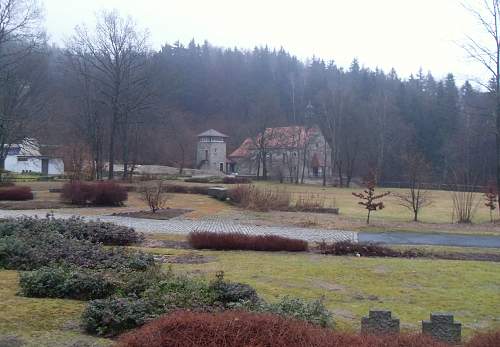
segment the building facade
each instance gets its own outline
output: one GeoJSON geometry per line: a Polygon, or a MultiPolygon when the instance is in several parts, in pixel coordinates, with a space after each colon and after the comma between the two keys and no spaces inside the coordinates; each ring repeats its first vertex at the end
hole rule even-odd
{"type": "Polygon", "coordinates": [[[9,147],[4,163],[4,170],[19,173],[38,173],[44,175],[60,175],[64,174],[64,163],[62,159],[40,154],[40,146],[35,140],[29,139],[20,144],[14,144],[9,147]]]}
{"type": "Polygon", "coordinates": [[[332,169],[329,161],[331,157],[331,150],[318,128],[314,127],[308,128],[301,126],[292,126],[288,127],[268,128],[261,134],[245,139],[241,145],[227,157],[232,162],[234,171],[242,175],[263,176],[265,170],[268,177],[279,179],[297,180],[303,176],[311,178],[322,177],[324,170],[328,176],[332,169]]]}
{"type": "Polygon", "coordinates": [[[196,155],[196,164],[195,168],[210,173],[227,173],[228,167],[226,156],[226,140],[228,136],[213,129],[210,129],[198,135],[198,139],[196,155]]]}

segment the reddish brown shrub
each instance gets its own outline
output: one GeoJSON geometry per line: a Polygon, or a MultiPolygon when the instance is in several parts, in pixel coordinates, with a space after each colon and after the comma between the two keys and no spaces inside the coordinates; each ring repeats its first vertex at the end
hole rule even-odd
{"type": "Polygon", "coordinates": [[[401,251],[374,244],[366,243],[354,243],[349,241],[345,241],[329,243],[323,242],[319,243],[317,249],[320,253],[330,255],[353,255],[358,254],[362,256],[375,257],[397,257],[410,258],[422,256],[425,256],[424,252],[418,250],[412,249],[401,251]]]}
{"type": "Polygon", "coordinates": [[[208,195],[208,186],[196,185],[192,186],[176,184],[166,184],[165,186],[166,191],[170,193],[194,194],[208,195]]]}
{"type": "Polygon", "coordinates": [[[344,333],[338,333],[326,328],[317,327],[302,321],[290,320],[276,315],[252,313],[239,311],[227,311],[215,314],[177,311],[153,321],[138,329],[121,336],[118,341],[118,347],[175,347],[232,347],[249,346],[256,347],[261,346],[286,347],[383,347],[445,347],[449,345],[437,342],[428,337],[420,335],[378,336],[363,336],[344,333]]]}
{"type": "Polygon", "coordinates": [[[223,183],[226,184],[246,184],[251,183],[251,179],[250,179],[246,177],[233,177],[227,176],[223,178],[223,183]]]}
{"type": "Polygon", "coordinates": [[[468,343],[465,344],[466,347],[496,347],[500,346],[500,331],[491,331],[493,332],[481,333],[477,334],[471,338],[468,343]]]}
{"type": "Polygon", "coordinates": [[[112,206],[118,206],[123,204],[123,202],[127,200],[128,196],[126,188],[114,182],[109,182],[105,181],[99,182],[88,182],[75,181],[64,184],[61,196],[62,200],[77,205],[89,205],[112,206]]]}
{"type": "Polygon", "coordinates": [[[0,200],[16,201],[31,200],[33,199],[33,194],[31,188],[26,186],[15,186],[11,187],[8,187],[0,188],[0,200]]]}
{"type": "Polygon", "coordinates": [[[285,190],[277,189],[263,188],[252,185],[239,185],[236,187],[229,189],[228,196],[232,202],[240,207],[251,210],[262,211],[278,210],[279,211],[287,211],[291,209],[291,193],[285,190]]]}
{"type": "Polygon", "coordinates": [[[233,250],[275,251],[282,251],[299,252],[308,250],[308,244],[305,240],[295,239],[272,235],[252,235],[241,233],[227,233],[205,232],[191,232],[188,236],[188,241],[193,248],[200,249],[233,250]]]}

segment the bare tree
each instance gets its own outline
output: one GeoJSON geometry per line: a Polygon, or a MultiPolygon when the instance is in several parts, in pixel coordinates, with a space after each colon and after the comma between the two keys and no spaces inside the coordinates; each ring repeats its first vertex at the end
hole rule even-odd
{"type": "MultiPolygon", "coordinates": [[[[496,151],[496,183],[500,188],[500,0],[482,0],[478,6],[474,7],[463,2],[463,5],[476,19],[486,38],[486,41],[479,37],[466,36],[466,41],[463,45],[463,48],[471,58],[480,63],[489,73],[491,77],[488,83],[479,82],[492,93],[495,99],[495,107],[494,111],[495,125],[496,151]]],[[[500,203],[500,195],[498,198],[500,203]]]]}
{"type": "Polygon", "coordinates": [[[166,191],[166,187],[161,180],[152,185],[150,184],[144,184],[141,188],[140,186],[141,199],[147,203],[151,211],[155,213],[160,209],[164,208],[169,198],[166,191]]]}
{"type": "Polygon", "coordinates": [[[379,194],[375,194],[375,188],[376,184],[374,172],[370,172],[369,176],[365,180],[365,190],[359,193],[353,192],[352,195],[362,200],[357,203],[363,206],[367,211],[367,216],[366,223],[369,224],[371,212],[383,209],[385,206],[382,201],[377,201],[390,194],[390,192],[386,192],[379,194]]]}
{"type": "Polygon", "coordinates": [[[432,204],[432,200],[429,192],[423,188],[424,181],[428,176],[430,169],[429,165],[421,154],[416,153],[406,155],[403,159],[403,162],[405,166],[406,176],[409,185],[408,190],[404,193],[399,193],[395,194],[399,204],[412,212],[414,222],[418,221],[418,215],[421,209],[432,204]]]}
{"type": "Polygon", "coordinates": [[[130,114],[142,108],[144,100],[143,89],[146,78],[142,74],[145,62],[145,58],[149,52],[147,41],[148,37],[147,32],[140,32],[131,18],[123,18],[115,11],[110,12],[104,11],[98,16],[95,31],[91,33],[84,25],[76,28],[75,34],[68,44],[68,53],[86,61],[92,68],[90,78],[98,82],[101,101],[106,104],[110,114],[109,121],[108,141],[109,179],[114,178],[114,167],[117,136],[121,126],[127,125],[130,114]]]}
{"type": "Polygon", "coordinates": [[[453,203],[453,209],[452,222],[456,219],[458,223],[471,223],[478,206],[479,201],[475,192],[477,180],[477,178],[473,177],[470,173],[462,169],[460,169],[452,172],[454,180],[452,186],[452,190],[451,194],[453,203]]]}
{"type": "Polygon", "coordinates": [[[46,66],[45,37],[40,25],[41,17],[40,9],[36,1],[22,0],[0,0],[0,169],[4,169],[4,161],[12,144],[21,142],[28,134],[28,129],[34,117],[40,115],[45,100],[40,97],[43,90],[42,86],[45,79],[46,66]]]}

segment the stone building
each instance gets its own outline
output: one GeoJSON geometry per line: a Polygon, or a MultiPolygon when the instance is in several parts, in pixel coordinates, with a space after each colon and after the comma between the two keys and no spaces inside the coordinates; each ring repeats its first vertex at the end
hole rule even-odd
{"type": "Polygon", "coordinates": [[[287,127],[268,128],[261,134],[245,139],[241,145],[227,157],[232,169],[240,175],[262,175],[265,165],[268,177],[282,179],[287,178],[291,180],[301,178],[303,173],[305,177],[321,177],[325,169],[327,174],[331,172],[331,166],[329,162],[331,151],[321,132],[317,127],[291,126],[287,127]]]}
{"type": "Polygon", "coordinates": [[[212,173],[226,173],[228,168],[226,157],[226,140],[228,136],[213,129],[210,129],[198,135],[198,139],[196,155],[196,168],[200,170],[212,173]]]}

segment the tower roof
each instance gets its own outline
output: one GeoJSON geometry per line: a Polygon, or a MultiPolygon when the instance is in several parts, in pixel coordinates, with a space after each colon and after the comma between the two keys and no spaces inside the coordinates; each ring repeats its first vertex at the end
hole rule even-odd
{"type": "Polygon", "coordinates": [[[213,129],[210,129],[206,131],[199,134],[198,133],[198,137],[223,137],[225,138],[230,137],[213,129]]]}

